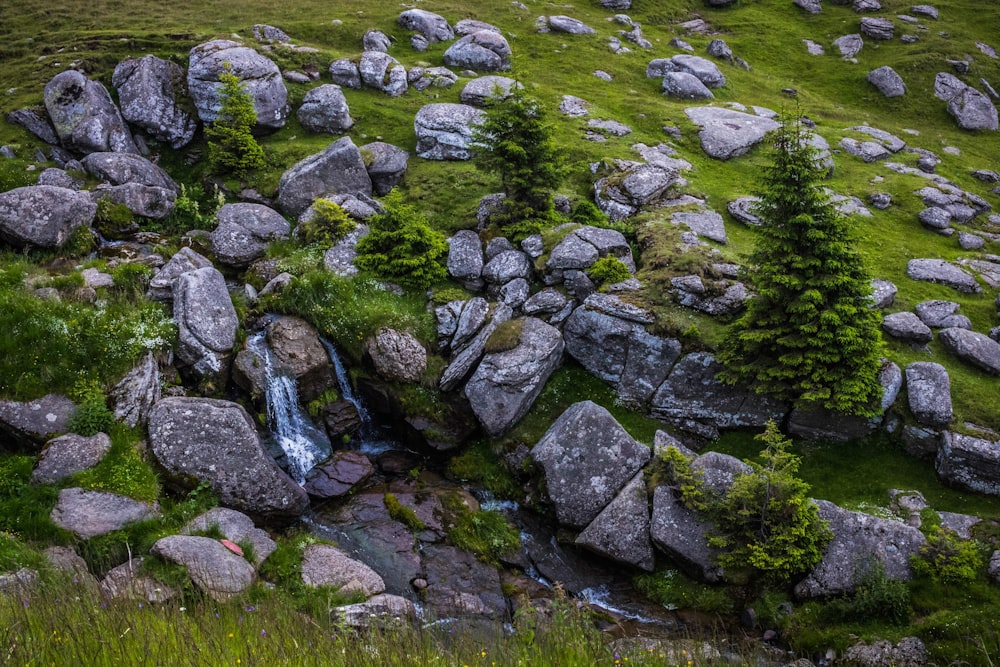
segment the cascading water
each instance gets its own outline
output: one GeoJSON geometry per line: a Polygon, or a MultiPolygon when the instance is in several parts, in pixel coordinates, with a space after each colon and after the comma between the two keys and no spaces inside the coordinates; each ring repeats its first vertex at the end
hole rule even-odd
{"type": "Polygon", "coordinates": [[[259,331],[248,340],[247,347],[258,355],[264,362],[266,385],[266,403],[269,426],[276,442],[285,454],[289,473],[297,483],[303,484],[307,473],[319,462],[328,457],[332,450],[329,440],[323,431],[317,429],[299,404],[297,386],[295,379],[276,371],[271,351],[266,342],[264,331],[259,331]]]}
{"type": "Polygon", "coordinates": [[[398,448],[398,444],[386,438],[384,433],[373,424],[371,417],[361,400],[356,396],[350,383],[350,379],[335,347],[329,340],[321,337],[320,339],[334,367],[341,397],[353,405],[357,412],[361,425],[358,433],[359,451],[368,455],[375,455],[398,448]]]}

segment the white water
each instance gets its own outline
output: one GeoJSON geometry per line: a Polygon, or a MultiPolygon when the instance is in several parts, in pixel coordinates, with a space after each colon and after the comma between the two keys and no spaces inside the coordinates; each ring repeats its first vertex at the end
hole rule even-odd
{"type": "Polygon", "coordinates": [[[286,455],[289,475],[300,485],[304,483],[306,474],[318,463],[331,455],[331,446],[324,432],[315,427],[299,403],[295,378],[276,372],[271,351],[265,341],[265,332],[261,331],[255,334],[248,340],[247,347],[264,360],[266,385],[266,404],[269,426],[274,438],[286,455]]]}
{"type": "Polygon", "coordinates": [[[320,340],[327,352],[329,358],[334,367],[341,397],[353,405],[356,410],[361,423],[358,433],[359,446],[357,450],[367,455],[373,456],[398,448],[397,444],[385,438],[378,428],[373,425],[370,415],[361,400],[356,396],[350,383],[350,379],[335,347],[329,340],[321,337],[320,340]]]}
{"type": "Polygon", "coordinates": [[[613,613],[641,623],[657,623],[656,619],[649,618],[617,607],[609,602],[610,592],[606,586],[602,585],[595,587],[587,588],[580,591],[577,597],[592,605],[599,607],[613,613]]]}

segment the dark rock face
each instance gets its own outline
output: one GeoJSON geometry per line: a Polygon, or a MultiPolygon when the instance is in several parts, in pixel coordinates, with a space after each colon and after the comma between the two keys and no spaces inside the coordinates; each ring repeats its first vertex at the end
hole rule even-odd
{"type": "Polygon", "coordinates": [[[312,469],[307,476],[304,488],[309,495],[318,498],[327,498],[343,496],[359,485],[364,483],[374,472],[374,467],[365,455],[358,452],[346,450],[337,450],[328,461],[312,469]]]}
{"type": "Polygon", "coordinates": [[[364,162],[371,181],[374,194],[381,196],[388,194],[399,182],[405,174],[408,163],[409,153],[401,148],[385,142],[374,142],[358,147],[364,162]]]}
{"type": "Polygon", "coordinates": [[[917,421],[926,426],[937,428],[947,426],[953,419],[952,401],[950,390],[950,379],[946,369],[939,364],[932,362],[916,362],[906,367],[905,374],[910,408],[917,421]]]}
{"type": "Polygon", "coordinates": [[[949,327],[939,332],[939,339],[946,349],[965,361],[993,375],[1000,375],[1000,343],[986,335],[958,327],[949,327]]]}
{"type": "Polygon", "coordinates": [[[105,433],[99,433],[91,437],[86,437],[71,433],[51,440],[40,454],[31,478],[33,484],[54,484],[77,473],[91,468],[98,464],[111,449],[111,440],[105,433]]]}
{"type": "Polygon", "coordinates": [[[254,567],[242,557],[232,552],[217,540],[205,537],[173,535],[158,540],[151,549],[151,553],[164,559],[184,566],[193,583],[211,598],[218,601],[224,601],[245,591],[255,579],[254,567]]]}
{"type": "Polygon", "coordinates": [[[561,361],[564,344],[561,333],[555,327],[535,318],[525,318],[519,341],[513,349],[485,355],[464,389],[477,418],[489,434],[498,435],[508,430],[526,414],[540,393],[546,381],[561,361]]]}
{"type": "Polygon", "coordinates": [[[946,431],[942,434],[936,460],[936,469],[939,477],[948,484],[970,491],[992,495],[1000,495],[1000,441],[992,442],[986,439],[946,431]]]}
{"type": "Polygon", "coordinates": [[[165,398],[155,405],[149,420],[149,435],[152,452],[171,483],[183,489],[193,489],[199,482],[206,481],[223,504],[251,515],[280,520],[297,517],[308,507],[308,497],[304,490],[282,471],[263,448],[251,418],[240,405],[226,401],[197,398],[165,398]]]}
{"type": "Polygon", "coordinates": [[[148,55],[138,59],[126,59],[117,65],[112,76],[112,83],[118,92],[122,115],[125,120],[175,149],[181,148],[190,142],[197,128],[197,121],[178,104],[184,88],[184,71],[178,64],[148,55]]]}
{"type": "Polygon", "coordinates": [[[7,401],[0,401],[0,445],[5,446],[9,445],[19,449],[37,450],[41,445],[53,437],[66,433],[68,423],[76,409],[75,404],[65,396],[50,394],[29,402],[7,401]]]}
{"type": "Polygon", "coordinates": [[[80,538],[86,539],[118,530],[131,523],[142,520],[152,518],[159,515],[159,509],[156,504],[150,505],[125,497],[110,493],[90,491],[79,488],[68,488],[61,491],[56,505],[51,513],[52,521],[58,526],[72,532],[80,538]]]}
{"type": "Polygon", "coordinates": [[[44,87],[45,106],[60,141],[65,148],[83,154],[95,152],[116,152],[139,153],[125,122],[104,86],[98,82],[89,80],[78,71],[68,70],[57,75],[44,87]]]}
{"type": "Polygon", "coordinates": [[[290,316],[282,316],[267,326],[267,339],[278,365],[295,378],[300,398],[304,402],[308,402],[320,396],[323,392],[336,386],[336,381],[329,355],[320,340],[318,331],[310,324],[301,318],[290,316]]]}
{"type": "Polygon", "coordinates": [[[328,194],[361,194],[370,197],[372,193],[372,183],[360,153],[350,137],[344,137],[332,143],[320,153],[308,157],[295,164],[282,175],[279,184],[278,205],[284,213],[297,217],[305,211],[316,198],[328,194]]]}
{"type": "Polygon", "coordinates": [[[425,593],[428,604],[438,616],[469,615],[499,617],[506,614],[506,605],[497,568],[482,563],[472,554],[448,545],[432,544],[423,548],[427,586],[425,593]]]}
{"type": "Polygon", "coordinates": [[[229,71],[240,79],[242,89],[252,98],[257,116],[256,131],[265,133],[277,130],[284,126],[289,110],[287,102],[287,92],[279,69],[275,63],[254,50],[229,40],[213,40],[194,47],[190,52],[187,78],[188,88],[201,120],[206,123],[215,122],[221,107],[219,74],[229,71]]]}
{"type": "Polygon", "coordinates": [[[714,527],[700,518],[696,513],[681,506],[667,487],[657,487],[654,492],[650,535],[655,545],[672,559],[677,565],[689,575],[701,581],[712,583],[722,581],[723,571],[715,562],[716,553],[708,546],[707,538],[714,527]]]}
{"type": "Polygon", "coordinates": [[[291,228],[287,220],[276,211],[264,205],[249,203],[224,204],[217,212],[217,225],[211,234],[212,249],[218,261],[229,266],[244,267],[265,254],[268,245],[271,241],[288,238],[291,228]]]}
{"type": "Polygon", "coordinates": [[[226,375],[239,322],[222,274],[211,266],[181,274],[174,283],[174,317],[178,327],[178,339],[177,354],[179,361],[197,375],[203,377],[216,376],[220,377],[226,375]]]}
{"type": "Polygon", "coordinates": [[[873,558],[882,563],[889,578],[906,581],[913,577],[909,562],[926,540],[919,530],[903,523],[843,509],[825,500],[818,500],[820,518],[827,522],[834,536],[818,566],[802,581],[795,586],[796,597],[811,598],[852,592],[863,578],[873,558]]]}
{"type": "Polygon", "coordinates": [[[90,226],[98,208],[87,193],[50,185],[37,185],[17,188],[0,194],[0,238],[17,247],[57,248],[62,246],[77,228],[90,226]]]}
{"type": "Polygon", "coordinates": [[[582,527],[588,525],[650,458],[649,448],[633,439],[617,422],[607,410],[589,401],[573,404],[562,414],[531,451],[534,461],[544,469],[547,490],[560,522],[569,526],[582,527]]]}
{"type": "Polygon", "coordinates": [[[652,544],[650,540],[650,525],[647,493],[642,473],[638,473],[580,534],[576,539],[576,543],[601,555],[651,572],[654,567],[654,556],[652,544]]]}

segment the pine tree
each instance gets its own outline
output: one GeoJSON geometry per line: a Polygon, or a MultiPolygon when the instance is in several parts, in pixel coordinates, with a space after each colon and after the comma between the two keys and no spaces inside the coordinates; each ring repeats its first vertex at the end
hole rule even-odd
{"type": "Polygon", "coordinates": [[[383,212],[368,221],[370,232],[358,241],[355,264],[360,269],[371,272],[380,278],[392,281],[404,286],[425,288],[447,276],[445,264],[448,248],[447,241],[443,235],[432,228],[426,220],[413,206],[404,204],[398,191],[394,190],[382,201],[383,212]]]}
{"type": "Polygon", "coordinates": [[[721,346],[719,358],[726,368],[720,376],[723,381],[751,385],[756,391],[787,400],[800,407],[820,407],[846,414],[872,416],[878,412],[881,389],[878,378],[882,349],[879,313],[871,306],[871,281],[859,253],[853,248],[851,230],[846,220],[834,209],[819,184],[821,177],[815,155],[798,120],[788,118],[776,135],[772,164],[766,168],[756,213],[761,220],[754,249],[748,258],[745,278],[754,294],[743,317],[731,326],[721,346]]]}
{"type": "Polygon", "coordinates": [[[264,166],[264,151],[252,134],[252,130],[258,120],[252,97],[241,88],[239,78],[227,68],[219,77],[222,87],[220,91],[221,108],[215,121],[205,127],[205,135],[208,142],[208,159],[210,167],[213,171],[220,172],[228,171],[242,177],[252,170],[264,166]]]}
{"type": "Polygon", "coordinates": [[[487,100],[485,120],[474,128],[473,139],[476,150],[474,162],[478,169],[499,175],[505,198],[500,210],[492,218],[508,235],[522,238],[541,229],[554,220],[552,191],[560,182],[559,153],[552,138],[551,127],[546,124],[544,111],[537,99],[526,94],[519,86],[514,86],[506,96],[499,94],[487,100]]]}

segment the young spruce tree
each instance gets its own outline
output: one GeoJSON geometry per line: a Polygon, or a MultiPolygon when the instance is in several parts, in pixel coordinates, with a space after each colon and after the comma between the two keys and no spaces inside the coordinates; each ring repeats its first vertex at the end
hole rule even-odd
{"type": "Polygon", "coordinates": [[[208,142],[208,161],[211,169],[216,172],[230,172],[240,177],[244,176],[250,171],[264,166],[264,150],[252,135],[252,130],[258,120],[252,97],[241,88],[239,78],[227,68],[219,77],[222,87],[220,91],[221,108],[215,121],[205,127],[205,135],[208,142]]]}
{"type": "Polygon", "coordinates": [[[872,416],[878,412],[881,389],[878,377],[882,349],[879,312],[871,306],[870,278],[859,253],[854,249],[849,223],[834,209],[820,186],[821,175],[815,155],[798,120],[786,118],[782,128],[776,133],[772,164],[766,168],[756,213],[761,219],[754,248],[747,260],[746,278],[754,294],[744,315],[729,328],[718,355],[725,368],[720,377],[723,381],[750,385],[756,390],[807,408],[820,407],[846,414],[872,416]]]}
{"type": "Polygon", "coordinates": [[[507,235],[519,239],[539,231],[553,221],[553,190],[561,181],[559,153],[552,138],[551,127],[546,124],[544,111],[538,100],[526,94],[519,86],[514,86],[506,97],[499,94],[487,100],[485,121],[473,128],[473,141],[476,148],[474,163],[479,170],[499,175],[505,198],[501,208],[492,218],[507,235]]]}

